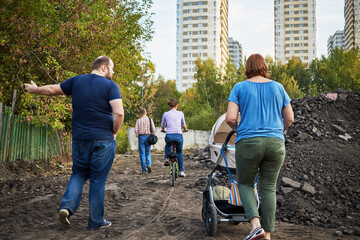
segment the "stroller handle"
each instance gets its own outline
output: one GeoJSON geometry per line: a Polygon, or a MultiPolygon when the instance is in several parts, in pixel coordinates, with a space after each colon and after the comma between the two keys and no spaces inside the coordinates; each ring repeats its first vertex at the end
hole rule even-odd
{"type": "Polygon", "coordinates": [[[236,131],[235,130],[231,130],[228,135],[225,141],[222,146],[222,148],[225,152],[227,149],[227,145],[230,139],[235,132],[236,134],[236,131]]]}

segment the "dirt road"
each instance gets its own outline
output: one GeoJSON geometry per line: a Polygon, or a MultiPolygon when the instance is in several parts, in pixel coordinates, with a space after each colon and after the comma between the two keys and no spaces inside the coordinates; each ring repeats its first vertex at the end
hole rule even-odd
{"type": "MultiPolygon", "coordinates": [[[[2,171],[0,177],[0,239],[158,239],[243,239],[249,231],[249,224],[243,223],[236,225],[222,223],[218,225],[217,233],[215,238],[207,236],[206,230],[201,217],[202,196],[201,183],[205,181],[210,170],[211,164],[185,159],[186,178],[177,180],[175,187],[171,187],[170,180],[167,174],[167,168],[162,165],[162,155],[152,155],[153,161],[153,173],[145,175],[140,175],[140,165],[137,155],[118,155],[116,159],[108,180],[106,189],[105,218],[113,223],[111,227],[91,232],[87,230],[88,204],[88,184],[85,185],[82,203],[75,215],[70,218],[71,225],[67,227],[61,226],[58,222],[58,207],[69,177],[70,172],[69,165],[52,174],[45,175],[31,176],[38,167],[41,171],[41,166],[32,166],[28,173],[19,173],[15,174],[2,171]]],[[[333,236],[337,229],[328,229],[277,222],[276,229],[272,239],[360,239],[354,236],[333,236]]]]}

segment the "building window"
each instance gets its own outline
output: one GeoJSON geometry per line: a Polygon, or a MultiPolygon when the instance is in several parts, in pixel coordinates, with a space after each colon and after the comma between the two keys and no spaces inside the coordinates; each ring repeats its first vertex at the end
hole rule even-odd
{"type": "Polygon", "coordinates": [[[290,11],[289,13],[290,15],[294,15],[294,11],[290,11]]]}

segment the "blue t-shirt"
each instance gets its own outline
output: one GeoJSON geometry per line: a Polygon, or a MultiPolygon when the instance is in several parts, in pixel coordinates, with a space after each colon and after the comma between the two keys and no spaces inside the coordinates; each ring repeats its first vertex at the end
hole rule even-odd
{"type": "Polygon", "coordinates": [[[85,75],[76,76],[65,81],[60,84],[61,90],[67,95],[72,95],[72,101],[73,112],[72,119],[72,136],[74,141],[101,140],[113,140],[113,116],[111,107],[109,101],[116,99],[121,99],[121,95],[118,86],[112,81],[104,77],[94,74],[87,74],[85,75]]]}
{"type": "Polygon", "coordinates": [[[284,142],[283,127],[283,121],[281,111],[289,104],[291,100],[283,87],[280,83],[273,81],[262,83],[258,83],[247,81],[246,80],[236,84],[233,88],[231,93],[227,101],[231,101],[237,104],[241,115],[241,119],[237,129],[236,142],[242,139],[257,137],[274,137],[282,139],[284,142]]]}

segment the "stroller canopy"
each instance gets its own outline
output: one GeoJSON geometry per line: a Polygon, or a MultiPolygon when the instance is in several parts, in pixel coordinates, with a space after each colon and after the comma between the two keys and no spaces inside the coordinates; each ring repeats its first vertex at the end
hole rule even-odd
{"type": "MultiPolygon", "coordinates": [[[[216,163],[217,160],[220,153],[221,156],[221,147],[224,142],[225,142],[226,138],[231,131],[232,130],[230,126],[226,123],[225,118],[226,120],[226,114],[222,114],[224,115],[221,115],[213,126],[211,132],[209,139],[209,143],[211,154],[211,161],[215,163],[216,163]]],[[[235,142],[236,134],[234,134],[231,138],[228,143],[228,149],[226,153],[225,152],[226,159],[228,163],[229,168],[236,168],[235,161],[235,142]]],[[[223,158],[218,165],[225,167],[225,164],[223,158]]],[[[240,114],[239,114],[237,122],[239,123],[240,121],[240,114]]]]}

